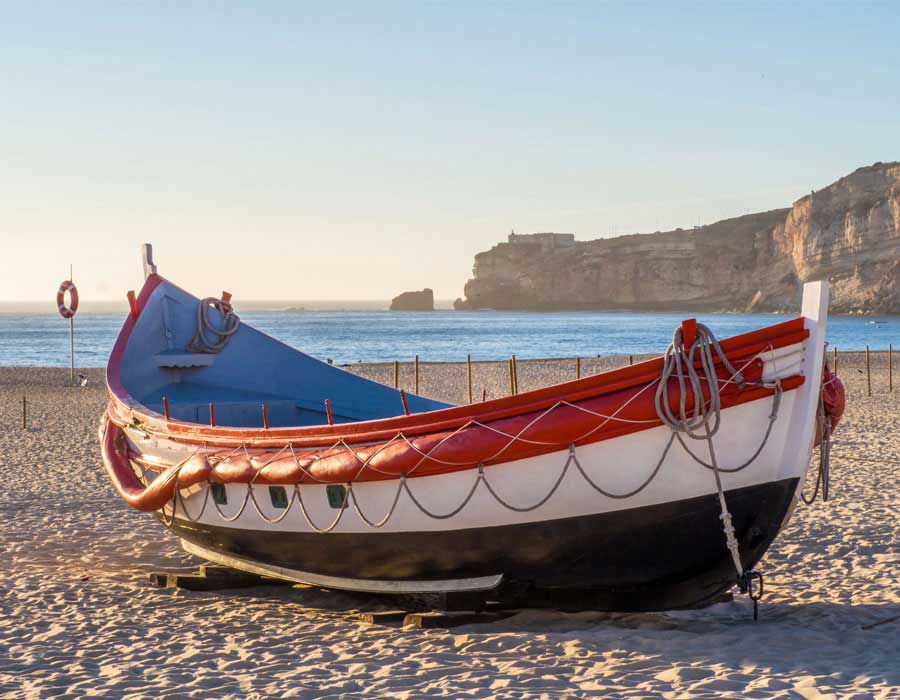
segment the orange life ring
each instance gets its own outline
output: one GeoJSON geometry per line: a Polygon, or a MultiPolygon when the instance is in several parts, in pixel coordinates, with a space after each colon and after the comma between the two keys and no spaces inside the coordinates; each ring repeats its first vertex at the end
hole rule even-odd
{"type": "Polygon", "coordinates": [[[57,293],[56,299],[59,312],[63,318],[72,318],[76,313],[78,306],[78,294],[76,286],[70,280],[66,280],[61,283],[57,293]],[[70,295],[70,306],[66,306],[65,301],[65,293],[68,291],[70,295]]]}

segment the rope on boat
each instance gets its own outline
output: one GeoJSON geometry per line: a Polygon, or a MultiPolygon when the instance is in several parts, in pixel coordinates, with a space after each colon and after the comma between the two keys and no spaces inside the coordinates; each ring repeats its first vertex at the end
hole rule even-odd
{"type": "MultiPolygon", "coordinates": [[[[729,551],[739,580],[743,579],[744,572],[731,515],[727,505],[713,442],[713,437],[719,429],[721,421],[721,401],[718,378],[716,373],[714,351],[735,382],[742,387],[744,383],[742,374],[732,366],[713,333],[703,323],[696,323],[696,340],[686,349],[684,343],[684,332],[682,326],[675,330],[672,341],[665,354],[662,377],[656,393],[656,409],[660,420],[672,430],[686,448],[680,434],[686,434],[689,438],[707,443],[711,467],[715,477],[716,487],[721,511],[720,518],[726,538],[726,546],[729,551]],[[668,391],[668,380],[674,376],[679,385],[679,403],[676,413],[671,406],[668,391]],[[694,398],[692,410],[688,411],[686,387],[689,383],[694,398]],[[704,402],[701,380],[706,383],[709,399],[704,402]],[[695,367],[695,357],[699,353],[700,373],[695,367]]],[[[767,440],[774,420],[770,420],[763,443],[767,440]]]]}
{"type": "Polygon", "coordinates": [[[819,446],[819,460],[816,481],[812,497],[808,497],[802,490],[800,494],[804,504],[811,505],[816,501],[821,488],[822,500],[828,502],[830,490],[830,466],[831,444],[831,422],[826,413],[824,398],[824,385],[819,398],[819,409],[817,415],[820,439],[819,446]]]}
{"type": "MultiPolygon", "coordinates": [[[[422,457],[408,472],[400,477],[389,507],[383,517],[377,520],[365,512],[354,489],[354,479],[348,480],[342,503],[332,521],[324,526],[315,522],[304,501],[300,482],[294,484],[290,500],[276,518],[269,517],[257,500],[253,487],[259,476],[268,465],[288,450],[304,476],[321,485],[327,483],[315,477],[309,465],[303,466],[291,442],[271,456],[257,469],[235,514],[227,516],[213,498],[218,515],[228,522],[238,520],[250,503],[265,522],[275,525],[286,518],[296,500],[308,526],[316,533],[332,533],[351,507],[363,522],[376,529],[387,524],[395,512],[403,491],[420,512],[433,519],[446,520],[460,513],[471,501],[482,483],[495,501],[508,510],[520,513],[533,511],[546,504],[558,490],[572,465],[593,490],[610,499],[625,499],[635,496],[651,484],[660,471],[676,439],[697,463],[714,471],[729,551],[735,558],[737,545],[719,473],[743,470],[758,457],[768,440],[779,411],[782,390],[780,384],[764,385],[775,389],[769,422],[758,447],[750,458],[736,468],[719,468],[711,443],[712,437],[718,429],[721,407],[719,384],[743,383],[742,373],[728,362],[713,335],[705,326],[698,324],[698,342],[685,351],[681,330],[675,332],[672,344],[666,354],[663,376],[649,384],[609,415],[597,413],[563,400],[540,414],[514,435],[477,421],[471,421],[426,451],[420,449],[402,432],[362,460],[344,440],[337,441],[332,449],[315,458],[321,459],[335,451],[345,450],[357,456],[360,464],[357,478],[368,468],[383,473],[369,463],[383,450],[398,441],[404,442],[422,457]],[[576,444],[611,421],[630,423],[657,421],[634,421],[617,416],[625,407],[655,385],[660,420],[671,429],[671,434],[655,466],[638,486],[623,493],[607,490],[593,480],[577,457],[576,444]],[[522,434],[559,407],[582,410],[600,418],[598,425],[570,443],[567,460],[546,495],[530,505],[517,505],[504,498],[488,479],[485,472],[485,463],[498,457],[518,441],[551,446],[555,443],[527,439],[522,434]],[[476,477],[464,498],[447,512],[437,512],[426,507],[410,486],[409,478],[426,459],[453,466],[457,463],[439,459],[432,454],[448,439],[461,430],[474,426],[482,427],[509,439],[505,445],[480,461],[476,477]],[[684,433],[694,439],[707,441],[711,453],[710,465],[693,453],[683,438],[684,433]],[[664,389],[670,379],[678,381],[680,392],[679,407],[674,410],[669,404],[668,393],[664,389]],[[715,375],[714,351],[730,374],[729,380],[721,380],[715,375]],[[686,408],[686,392],[688,387],[698,399],[690,412],[686,408]],[[703,401],[702,382],[707,383],[710,400],[703,401]],[[696,352],[700,352],[700,373],[695,369],[693,361],[696,352]]],[[[210,488],[205,489],[203,502],[197,515],[189,513],[180,490],[176,488],[172,504],[172,518],[163,520],[170,525],[179,507],[186,519],[194,523],[203,516],[209,501],[210,488]]],[[[215,460],[218,465],[241,451],[246,458],[252,457],[244,444],[215,460]]]]}
{"type": "Polygon", "coordinates": [[[229,340],[238,331],[240,324],[240,319],[234,312],[232,306],[229,301],[212,297],[207,297],[198,304],[198,332],[188,345],[188,349],[193,352],[213,354],[221,352],[229,340]],[[216,308],[223,316],[221,329],[212,324],[209,318],[210,308],[216,308]],[[210,341],[210,337],[215,339],[210,341]]]}

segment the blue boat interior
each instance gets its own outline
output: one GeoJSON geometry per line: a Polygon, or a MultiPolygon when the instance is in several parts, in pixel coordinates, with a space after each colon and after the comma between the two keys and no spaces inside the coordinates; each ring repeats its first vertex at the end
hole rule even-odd
{"type": "MultiPolygon", "coordinates": [[[[201,300],[163,280],[152,292],[133,329],[122,358],[120,368],[120,383],[137,402],[159,413],[164,413],[164,396],[168,402],[171,419],[210,424],[210,403],[214,406],[215,423],[222,426],[258,428],[264,425],[262,407],[265,403],[270,428],[327,424],[325,401],[329,401],[334,423],[346,423],[398,416],[405,412],[399,390],[361,377],[300,352],[243,323],[218,353],[191,352],[189,345],[198,332],[198,310],[201,300]]],[[[409,413],[419,413],[445,408],[452,405],[412,394],[406,394],[409,413]]],[[[222,329],[224,315],[210,305],[207,316],[214,328],[222,329]]],[[[210,342],[218,339],[209,333],[210,342]]]]}

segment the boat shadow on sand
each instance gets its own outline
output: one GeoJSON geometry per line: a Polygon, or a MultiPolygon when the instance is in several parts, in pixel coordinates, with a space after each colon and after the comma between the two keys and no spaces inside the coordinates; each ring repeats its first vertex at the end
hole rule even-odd
{"type": "MultiPolygon", "coordinates": [[[[468,625],[492,632],[574,632],[604,629],[684,633],[688,635],[732,632],[744,635],[767,634],[775,628],[784,627],[807,631],[810,635],[834,639],[859,632],[870,635],[896,634],[900,621],[892,619],[900,613],[900,606],[893,604],[848,604],[821,600],[801,601],[774,600],[761,602],[758,622],[754,622],[752,601],[736,593],[733,600],[695,609],[652,612],[608,612],[592,610],[564,610],[547,607],[535,608],[493,607],[489,610],[504,610],[515,614],[500,620],[468,625]]],[[[215,596],[246,600],[275,606],[292,605],[298,614],[353,615],[403,609],[413,611],[426,611],[428,600],[335,590],[274,581],[251,587],[212,591],[181,591],[182,596],[215,596]]]]}

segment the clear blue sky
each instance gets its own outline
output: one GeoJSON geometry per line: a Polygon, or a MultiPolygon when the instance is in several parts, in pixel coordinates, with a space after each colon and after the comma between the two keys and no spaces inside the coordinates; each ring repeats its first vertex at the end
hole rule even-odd
{"type": "Polygon", "coordinates": [[[505,237],[507,231],[573,231],[580,239],[706,223],[745,212],[784,206],[862,165],[900,158],[900,3],[752,3],[703,5],[567,3],[392,3],[206,2],[42,2],[0,3],[0,301],[51,298],[70,261],[84,298],[117,298],[139,284],[138,243],[152,240],[163,273],[200,294],[228,288],[239,298],[388,298],[402,290],[432,286],[440,298],[460,296],[475,254],[505,237]]]}

